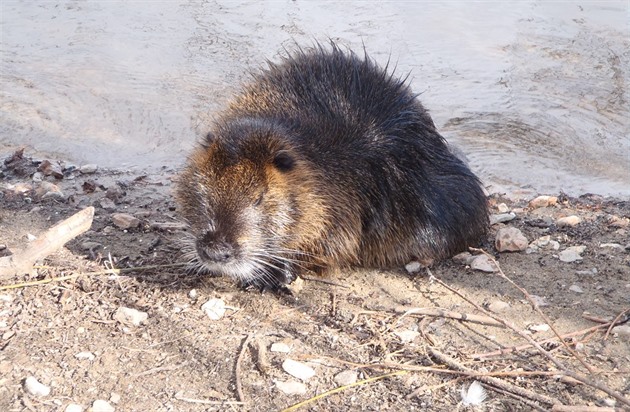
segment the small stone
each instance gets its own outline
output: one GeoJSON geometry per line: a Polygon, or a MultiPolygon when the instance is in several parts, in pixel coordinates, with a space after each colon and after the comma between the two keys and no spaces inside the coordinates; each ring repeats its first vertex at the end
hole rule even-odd
{"type": "Polygon", "coordinates": [[[286,343],[282,342],[276,342],[271,345],[270,350],[272,352],[284,353],[288,353],[291,351],[291,347],[286,343]]]}
{"type": "Polygon", "coordinates": [[[63,174],[61,166],[59,164],[50,162],[49,160],[43,160],[38,167],[38,171],[42,173],[46,176],[52,176],[58,179],[63,179],[63,174]]]}
{"type": "Polygon", "coordinates": [[[304,395],[307,391],[307,387],[302,383],[295,381],[287,381],[287,382],[275,380],[274,382],[279,391],[287,395],[304,395]]]}
{"type": "Polygon", "coordinates": [[[500,300],[496,300],[489,304],[488,309],[496,313],[504,311],[510,308],[510,305],[506,302],[500,300]]]}
{"type": "Polygon", "coordinates": [[[33,376],[30,376],[25,379],[24,384],[24,390],[31,395],[41,397],[47,396],[51,393],[51,388],[41,383],[33,376]]]}
{"type": "Polygon", "coordinates": [[[97,185],[93,180],[88,180],[84,182],[83,181],[82,188],[83,192],[88,194],[91,193],[95,192],[97,185]]]}
{"type": "Polygon", "coordinates": [[[108,210],[112,211],[116,209],[117,208],[115,204],[111,199],[107,198],[103,198],[98,201],[98,202],[102,208],[108,210]]]}
{"type": "Polygon", "coordinates": [[[188,297],[192,300],[196,300],[198,297],[198,293],[196,289],[191,289],[188,294],[188,297]]]}
{"type": "Polygon", "coordinates": [[[167,231],[173,231],[182,230],[186,229],[189,226],[185,224],[180,222],[151,222],[150,224],[150,228],[154,230],[167,231]]]}
{"type": "Polygon", "coordinates": [[[80,173],[85,174],[92,174],[96,172],[98,168],[99,167],[95,164],[87,164],[79,167],[79,169],[80,173]]]}
{"type": "Polygon", "coordinates": [[[75,353],[75,358],[79,359],[80,360],[87,360],[92,361],[95,359],[95,355],[93,353],[89,352],[80,352],[76,354],[75,353]]]}
{"type": "Polygon", "coordinates": [[[608,248],[615,249],[620,251],[624,251],[625,249],[625,247],[620,244],[616,243],[603,243],[598,246],[601,248],[608,248]]]}
{"type": "Polygon", "coordinates": [[[82,405],[70,403],[72,404],[68,404],[64,410],[64,412],[83,412],[83,407],[81,406],[82,405]]]}
{"type": "Polygon", "coordinates": [[[470,264],[475,257],[469,252],[462,252],[452,257],[452,260],[456,262],[457,263],[465,265],[470,265],[470,264]]]}
{"type": "Polygon", "coordinates": [[[495,241],[495,245],[496,249],[500,252],[509,251],[524,251],[527,247],[529,243],[526,237],[522,233],[519,229],[513,227],[501,228],[497,233],[495,241]]]}
{"type": "Polygon", "coordinates": [[[410,330],[405,330],[401,331],[394,332],[394,334],[400,339],[402,344],[407,344],[413,342],[413,341],[416,337],[420,335],[420,333],[416,331],[410,330]]]}
{"type": "Polygon", "coordinates": [[[499,213],[508,213],[510,210],[508,206],[504,203],[501,203],[496,206],[499,213]]]}
{"type": "Polygon", "coordinates": [[[333,380],[337,385],[341,386],[345,386],[353,384],[357,382],[358,378],[358,373],[353,370],[347,370],[341,372],[334,376],[333,380]]]}
{"type": "Polygon", "coordinates": [[[614,327],[612,330],[612,332],[621,336],[630,338],[630,325],[621,325],[614,327]]]}
{"type": "Polygon", "coordinates": [[[577,276],[578,275],[585,276],[595,275],[598,273],[598,269],[597,268],[593,268],[588,270],[584,270],[576,271],[577,276]]]}
{"type": "Polygon", "coordinates": [[[138,227],[140,224],[140,220],[132,215],[125,213],[115,213],[111,215],[114,225],[122,229],[126,229],[138,227]]]}
{"type": "Polygon", "coordinates": [[[124,307],[119,307],[114,314],[113,319],[119,321],[121,324],[139,326],[143,323],[145,323],[148,318],[148,314],[145,312],[139,311],[135,309],[124,307]]]}
{"type": "Polygon", "coordinates": [[[216,298],[212,298],[205,303],[201,306],[201,310],[212,320],[218,320],[222,318],[225,314],[226,310],[225,303],[223,300],[216,298]]]}
{"type": "Polygon", "coordinates": [[[604,398],[603,401],[604,405],[605,405],[608,407],[614,408],[617,404],[617,403],[616,399],[610,398],[604,398]]]}
{"type": "Polygon", "coordinates": [[[577,225],[582,222],[582,220],[579,216],[573,215],[569,216],[560,218],[556,221],[556,224],[560,227],[572,227],[577,225]]]}
{"type": "Polygon", "coordinates": [[[411,274],[419,272],[422,268],[422,266],[419,262],[415,261],[412,261],[405,265],[405,268],[408,273],[411,274]]]}
{"type": "Polygon", "coordinates": [[[470,262],[470,266],[473,270],[477,270],[489,273],[499,272],[497,266],[490,257],[484,254],[473,257],[475,258],[470,262]]]}
{"type": "Polygon", "coordinates": [[[584,293],[583,289],[579,286],[574,284],[574,285],[571,286],[570,285],[569,290],[576,293],[584,293]]]}
{"type": "Polygon", "coordinates": [[[33,182],[35,183],[39,183],[43,181],[44,175],[42,172],[35,172],[32,177],[33,182]]]}
{"type": "Polygon", "coordinates": [[[297,276],[290,284],[285,285],[285,286],[290,292],[294,296],[298,296],[301,292],[305,286],[305,282],[301,277],[297,276]]]}
{"type": "Polygon", "coordinates": [[[539,196],[529,202],[529,207],[533,209],[555,205],[557,202],[557,197],[553,196],[546,196],[542,195],[544,196],[539,196]]]}
{"type": "Polygon", "coordinates": [[[104,400],[95,400],[92,405],[91,410],[91,412],[114,412],[115,408],[108,402],[104,400]]]}
{"type": "Polygon", "coordinates": [[[546,246],[549,245],[551,238],[550,234],[539,238],[530,243],[530,246],[535,246],[541,248],[546,246]]]}
{"type": "Polygon", "coordinates": [[[573,246],[569,247],[558,254],[559,259],[563,262],[569,263],[582,260],[583,259],[581,255],[585,249],[585,246],[573,246]]]}
{"type": "Polygon", "coordinates": [[[620,228],[624,228],[629,226],[630,224],[630,219],[625,217],[623,218],[618,216],[612,215],[611,214],[608,218],[608,224],[613,227],[620,228]]]}
{"type": "Polygon", "coordinates": [[[549,244],[553,250],[559,250],[560,246],[560,243],[558,241],[554,240],[550,240],[549,243],[549,244]]]}
{"type": "Polygon", "coordinates": [[[531,325],[527,328],[530,330],[534,332],[545,332],[549,330],[550,330],[550,326],[547,324],[540,324],[536,325],[531,325]]]}
{"type": "Polygon", "coordinates": [[[516,214],[511,212],[510,213],[494,214],[490,215],[490,224],[493,225],[495,224],[507,222],[512,220],[516,218],[516,214]]]}
{"type": "Polygon", "coordinates": [[[542,307],[549,306],[549,303],[546,298],[538,295],[530,295],[535,304],[539,307],[542,307]]]}
{"type": "Polygon", "coordinates": [[[108,186],[105,197],[115,202],[118,202],[125,194],[125,193],[118,185],[114,185],[109,187],[108,186]]]}
{"type": "Polygon", "coordinates": [[[309,366],[301,362],[290,359],[286,359],[282,365],[283,370],[292,376],[301,380],[306,381],[311,378],[315,375],[315,370],[309,366]]]}
{"type": "Polygon", "coordinates": [[[48,199],[65,200],[65,196],[58,186],[49,182],[42,181],[36,189],[35,192],[38,197],[43,200],[48,199]]]}
{"type": "Polygon", "coordinates": [[[115,403],[113,404],[117,404],[120,402],[121,398],[121,397],[118,393],[112,392],[110,396],[110,402],[115,403]]]}

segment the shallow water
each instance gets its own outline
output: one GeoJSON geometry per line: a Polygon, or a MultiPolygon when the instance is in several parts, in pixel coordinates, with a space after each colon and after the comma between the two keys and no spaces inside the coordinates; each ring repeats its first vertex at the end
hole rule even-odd
{"type": "Polygon", "coordinates": [[[240,1],[230,2],[19,2],[1,2],[1,49],[0,152],[7,152],[24,145],[41,157],[51,155],[77,163],[96,163],[104,167],[150,169],[179,166],[196,140],[251,70],[262,65],[267,57],[273,61],[284,47],[332,38],[356,50],[365,46],[371,56],[384,65],[390,57],[401,75],[411,72],[410,81],[446,138],[466,153],[472,167],[493,191],[583,194],[587,192],[630,198],[630,110],[628,100],[630,57],[629,7],[627,1],[559,2],[540,1],[494,2],[408,2],[366,3],[286,1],[240,1]]]}

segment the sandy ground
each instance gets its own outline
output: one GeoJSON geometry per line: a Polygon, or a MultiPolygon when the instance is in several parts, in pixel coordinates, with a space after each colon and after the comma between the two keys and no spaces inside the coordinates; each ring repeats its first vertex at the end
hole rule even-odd
{"type": "Polygon", "coordinates": [[[474,270],[462,260],[443,261],[426,271],[410,274],[404,270],[344,272],[325,280],[309,280],[292,296],[244,291],[228,279],[188,275],[182,267],[142,267],[178,263],[177,209],[169,193],[174,170],[148,176],[104,169],[88,174],[49,158],[63,175],[32,180],[40,161],[25,156],[0,165],[0,255],[9,255],[55,223],[90,205],[97,209],[91,229],[48,258],[29,275],[0,279],[0,411],[41,411],[102,410],[102,399],[115,411],[277,411],[357,380],[361,383],[302,406],[300,410],[324,411],[503,410],[549,410],[553,404],[630,408],[630,339],[628,328],[630,301],[630,255],[629,234],[630,202],[588,195],[573,199],[558,193],[556,205],[530,207],[527,199],[490,197],[494,214],[501,209],[515,212],[515,220],[493,225],[483,248],[496,258],[504,273],[533,296],[548,319],[533,309],[525,296],[500,275],[474,270]],[[552,242],[535,250],[499,254],[494,247],[495,233],[506,225],[520,229],[530,242],[547,235],[552,242]],[[471,321],[470,314],[483,315],[481,308],[493,312],[537,343],[555,336],[548,323],[565,337],[566,346],[552,340],[541,345],[550,358],[535,349],[520,347],[528,342],[511,329],[471,321]],[[475,380],[481,381],[488,395],[478,406],[463,405],[460,390],[475,380]],[[134,308],[149,315],[139,326],[115,319],[119,307],[134,308]],[[314,371],[313,377],[295,378],[285,371],[287,358],[304,363],[314,371]],[[220,319],[212,320],[200,307],[211,299],[219,299],[228,308],[220,319]],[[130,213],[140,220],[138,228],[121,229],[112,223],[112,213],[130,213]],[[32,376],[51,390],[48,395],[36,396],[25,390],[25,378],[32,376]],[[414,312],[411,308],[434,309],[468,315],[466,321],[414,312]],[[572,246],[586,246],[576,262],[561,262],[558,254],[572,246]],[[28,286],[19,283],[69,275],[70,279],[28,286]],[[556,219],[572,215],[582,218],[580,224],[564,227],[556,219]],[[624,324],[609,331],[605,324],[618,316],[624,324]],[[54,189],[45,182],[56,185],[62,195],[41,196],[54,189]],[[584,378],[607,389],[608,393],[578,380],[584,378]],[[101,272],[110,267],[127,270],[114,274],[101,272]],[[394,375],[367,382],[363,381],[399,371],[394,375]],[[292,384],[296,393],[287,393],[286,384],[292,384]],[[515,349],[492,355],[499,349],[515,349]]]}

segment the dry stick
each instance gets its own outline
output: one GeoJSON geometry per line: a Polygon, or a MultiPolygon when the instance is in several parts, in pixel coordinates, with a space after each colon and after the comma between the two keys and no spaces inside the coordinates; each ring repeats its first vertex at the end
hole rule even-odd
{"type": "Polygon", "coordinates": [[[567,405],[569,406],[561,405],[554,405],[551,410],[553,412],[616,412],[616,408],[607,407],[585,406],[577,406],[567,405]]]}
{"type": "MultiPolygon", "coordinates": [[[[560,403],[558,400],[542,395],[537,394],[526,389],[516,386],[493,377],[483,376],[479,376],[478,379],[488,384],[502,389],[508,392],[517,394],[517,395],[543,403],[551,405],[560,403]]],[[[431,355],[441,362],[445,364],[451,368],[469,373],[474,373],[475,371],[462,365],[433,347],[429,347],[428,349],[431,355]]]]}
{"type": "Polygon", "coordinates": [[[537,303],[525,289],[518,285],[508,277],[507,277],[494,257],[482,249],[471,248],[471,250],[483,253],[492,261],[498,270],[498,274],[521,292],[531,304],[533,309],[539,314],[564,346],[566,350],[586,368],[590,374],[594,373],[593,369],[571,348],[567,342],[560,338],[560,334],[556,329],[553,323],[539,307],[537,303]]]}
{"type": "Polygon", "coordinates": [[[21,283],[2,286],[0,286],[0,291],[12,289],[16,289],[26,287],[73,279],[83,276],[112,275],[119,275],[126,272],[132,272],[137,270],[156,269],[185,266],[188,264],[182,263],[177,264],[153,265],[134,267],[136,268],[108,269],[102,271],[79,273],[71,275],[56,277],[21,283]]]}
{"type": "Polygon", "coordinates": [[[447,289],[459,296],[467,302],[472,305],[480,311],[492,317],[506,326],[527,341],[539,351],[544,356],[557,366],[564,374],[576,380],[606,393],[621,402],[627,405],[630,405],[630,400],[629,400],[620,394],[597,382],[592,381],[586,377],[570,370],[566,367],[552,355],[545,350],[534,340],[529,336],[519,330],[516,326],[484,309],[480,306],[459,292],[452,288],[433,276],[428,268],[427,270],[432,279],[447,289]]]}
{"type": "Polygon", "coordinates": [[[70,240],[83,233],[91,227],[94,214],[94,207],[90,206],[53,226],[31,243],[25,250],[16,252],[14,255],[0,258],[0,279],[7,278],[24,273],[30,272],[35,262],[46,257],[60,248],[70,240]]]}
{"type": "Polygon", "coordinates": [[[402,315],[397,322],[398,322],[408,315],[418,315],[449,318],[459,320],[472,322],[486,325],[503,327],[504,325],[490,317],[486,316],[456,312],[437,308],[395,308],[394,312],[402,315]]]}
{"type": "Polygon", "coordinates": [[[242,346],[240,353],[239,353],[235,367],[235,373],[236,385],[237,393],[239,401],[245,403],[245,399],[242,390],[240,375],[240,368],[243,355],[246,350],[248,346],[249,342],[253,336],[253,334],[249,334],[245,339],[242,346]]]}
{"type": "Polygon", "coordinates": [[[350,384],[333,389],[320,394],[316,396],[282,410],[281,412],[291,412],[296,410],[308,404],[320,399],[345,390],[352,387],[362,385],[379,380],[393,376],[399,375],[403,375],[409,372],[402,370],[371,378],[363,380],[350,384]]]}
{"type": "Polygon", "coordinates": [[[180,393],[176,393],[174,396],[175,399],[180,401],[199,404],[212,405],[244,405],[244,402],[236,401],[214,401],[201,399],[197,399],[187,398],[180,395],[180,393]]]}
{"type": "Polygon", "coordinates": [[[630,312],[630,308],[629,308],[627,309],[626,309],[617,315],[610,325],[606,332],[605,337],[604,335],[604,340],[607,340],[610,333],[615,325],[621,318],[621,317],[630,312]]]}
{"type": "MultiPolygon", "coordinates": [[[[509,348],[504,348],[491,352],[477,354],[467,355],[473,359],[480,359],[503,355],[506,354],[514,353],[533,347],[532,345],[528,344],[523,345],[509,348]]],[[[585,334],[601,329],[608,328],[610,324],[615,324],[612,322],[608,322],[608,323],[573,332],[562,335],[559,337],[562,339],[585,334]]],[[[549,342],[553,342],[557,340],[557,337],[553,337],[537,342],[542,345],[549,342]]]]}

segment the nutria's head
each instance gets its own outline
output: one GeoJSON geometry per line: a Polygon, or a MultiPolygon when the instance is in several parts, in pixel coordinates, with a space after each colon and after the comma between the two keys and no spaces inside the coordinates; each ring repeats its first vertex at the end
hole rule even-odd
{"type": "Polygon", "coordinates": [[[187,259],[196,270],[226,275],[245,283],[255,280],[259,283],[271,282],[273,277],[294,259],[299,259],[297,245],[316,235],[326,209],[317,193],[317,176],[307,159],[301,157],[284,130],[275,125],[253,119],[240,119],[216,127],[193,153],[180,177],[176,191],[182,215],[190,224],[190,231],[186,241],[187,259]]]}

